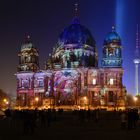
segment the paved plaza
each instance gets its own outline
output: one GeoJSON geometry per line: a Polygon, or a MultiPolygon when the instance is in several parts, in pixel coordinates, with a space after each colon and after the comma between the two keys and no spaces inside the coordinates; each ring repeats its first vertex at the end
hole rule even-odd
{"type": "Polygon", "coordinates": [[[111,112],[101,111],[99,116],[99,120],[97,121],[92,118],[88,119],[84,118],[85,119],[79,119],[78,115],[71,112],[64,112],[60,114],[57,111],[55,120],[53,120],[48,128],[47,124],[45,127],[40,126],[40,122],[38,121],[36,125],[35,129],[33,133],[24,134],[23,132],[23,128],[22,121],[18,119],[15,119],[11,124],[11,121],[9,125],[9,121],[5,118],[1,118],[0,123],[0,139],[3,140],[10,140],[8,139],[17,140],[42,140],[46,139],[51,140],[89,140],[87,139],[97,140],[106,139],[111,140],[116,140],[127,139],[127,140],[131,139],[131,140],[135,139],[139,139],[140,133],[140,126],[138,123],[136,128],[131,130],[126,129],[128,128],[122,129],[120,126],[120,117],[119,112],[111,112]]]}

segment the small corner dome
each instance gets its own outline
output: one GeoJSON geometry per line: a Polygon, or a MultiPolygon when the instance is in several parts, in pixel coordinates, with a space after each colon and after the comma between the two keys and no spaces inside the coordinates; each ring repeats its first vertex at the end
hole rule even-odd
{"type": "Polygon", "coordinates": [[[115,43],[119,45],[121,45],[121,39],[117,32],[116,31],[114,25],[112,28],[112,31],[106,35],[105,39],[104,40],[104,45],[110,44],[111,43],[115,43]]]}
{"type": "Polygon", "coordinates": [[[21,47],[21,50],[34,48],[34,46],[31,40],[31,37],[28,35],[27,35],[24,42],[21,47]]]}
{"type": "Polygon", "coordinates": [[[71,25],[65,28],[61,34],[60,34],[58,42],[65,45],[70,44],[85,44],[91,46],[95,46],[95,41],[90,32],[85,26],[81,25],[78,18],[74,18],[71,25]]]}

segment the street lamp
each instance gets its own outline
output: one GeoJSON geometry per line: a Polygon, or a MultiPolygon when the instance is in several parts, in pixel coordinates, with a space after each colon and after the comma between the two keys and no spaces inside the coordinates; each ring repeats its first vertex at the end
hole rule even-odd
{"type": "Polygon", "coordinates": [[[5,97],[3,100],[6,104],[7,100],[5,97]]]}
{"type": "Polygon", "coordinates": [[[83,98],[84,100],[85,109],[86,109],[87,97],[86,96],[83,98]]]}
{"type": "Polygon", "coordinates": [[[9,104],[8,100],[5,98],[4,97],[3,101],[6,106],[9,104]]]}
{"type": "Polygon", "coordinates": [[[37,97],[35,97],[35,101],[38,102],[39,98],[37,97]]]}
{"type": "Polygon", "coordinates": [[[86,102],[87,97],[85,95],[84,99],[86,102]]]}
{"type": "Polygon", "coordinates": [[[37,97],[35,97],[36,106],[38,106],[38,104],[39,98],[37,97]]]}
{"type": "Polygon", "coordinates": [[[8,105],[9,103],[7,100],[6,104],[8,105]]]}
{"type": "Polygon", "coordinates": [[[134,96],[134,98],[133,98],[135,103],[135,107],[136,107],[136,103],[138,99],[138,98],[134,96]]]}

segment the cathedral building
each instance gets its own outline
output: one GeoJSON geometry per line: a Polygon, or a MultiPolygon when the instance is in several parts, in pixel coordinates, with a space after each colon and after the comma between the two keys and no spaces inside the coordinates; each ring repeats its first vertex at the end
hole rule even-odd
{"type": "Polygon", "coordinates": [[[17,105],[23,107],[35,107],[33,106],[42,107],[73,107],[94,108],[98,107],[107,108],[124,108],[125,106],[126,89],[122,82],[123,73],[124,71],[122,67],[122,52],[121,39],[113,26],[112,29],[105,37],[103,42],[101,66],[98,66],[98,54],[95,41],[90,31],[84,26],[80,23],[78,18],[76,16],[72,21],[71,25],[65,28],[60,35],[56,44],[48,58],[45,65],[45,69],[41,70],[39,66],[39,53],[32,42],[29,36],[27,37],[26,41],[22,44],[21,49],[18,55],[19,59],[19,63],[16,75],[17,81],[17,105]]]}

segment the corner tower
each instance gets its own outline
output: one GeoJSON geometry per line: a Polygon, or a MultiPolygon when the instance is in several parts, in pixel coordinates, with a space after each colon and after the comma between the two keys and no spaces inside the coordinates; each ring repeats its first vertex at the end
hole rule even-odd
{"type": "Polygon", "coordinates": [[[38,58],[39,56],[38,52],[34,46],[31,40],[30,36],[27,36],[25,42],[26,43],[23,43],[21,47],[21,51],[18,53],[19,59],[18,72],[25,72],[29,71],[27,72],[31,71],[34,72],[38,70],[39,68],[39,62],[38,58]]]}
{"type": "Polygon", "coordinates": [[[121,48],[122,49],[120,36],[118,34],[115,29],[115,27],[112,27],[112,31],[109,33],[107,35],[104,40],[103,47],[102,65],[102,67],[114,67],[114,68],[118,67],[122,67],[122,52],[121,48]]]}
{"type": "Polygon", "coordinates": [[[34,84],[35,74],[39,69],[39,63],[38,58],[39,56],[38,52],[31,41],[30,36],[27,36],[25,42],[22,44],[20,52],[18,54],[19,59],[19,63],[16,75],[17,83],[17,104],[21,106],[30,106],[32,104],[34,96],[35,96],[34,88],[34,84]]]}
{"type": "Polygon", "coordinates": [[[125,107],[125,103],[126,92],[127,92],[122,80],[124,71],[122,67],[122,52],[121,39],[117,32],[116,33],[115,27],[112,27],[112,31],[106,35],[105,40],[104,38],[103,48],[102,65],[102,70],[101,74],[103,83],[102,86],[104,90],[106,91],[102,92],[105,98],[104,103],[109,107],[113,106],[117,108],[120,107],[126,108],[125,107]]]}

